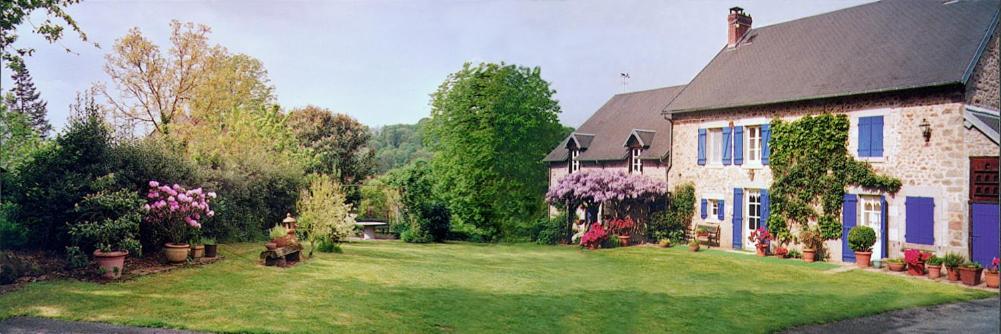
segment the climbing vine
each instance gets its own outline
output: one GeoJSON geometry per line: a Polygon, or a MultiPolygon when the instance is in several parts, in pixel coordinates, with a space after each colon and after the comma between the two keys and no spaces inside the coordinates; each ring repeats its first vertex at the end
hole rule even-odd
{"type": "Polygon", "coordinates": [[[901,180],[879,174],[866,162],[855,160],[848,152],[849,121],[846,115],[823,114],[815,116],[807,116],[791,122],[776,119],[771,122],[770,154],[770,165],[774,180],[770,190],[771,198],[768,226],[772,233],[788,233],[789,223],[806,226],[811,219],[817,221],[823,238],[830,240],[841,238],[840,215],[846,186],[854,186],[882,192],[895,193],[901,188],[901,180]]]}

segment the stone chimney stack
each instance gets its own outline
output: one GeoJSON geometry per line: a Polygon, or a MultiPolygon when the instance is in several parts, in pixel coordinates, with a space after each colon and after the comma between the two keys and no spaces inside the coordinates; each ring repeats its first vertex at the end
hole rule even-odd
{"type": "Polygon", "coordinates": [[[728,22],[728,42],[727,46],[731,48],[736,46],[737,44],[751,28],[752,22],[752,18],[744,12],[744,10],[740,7],[734,7],[729,9],[728,22]]]}

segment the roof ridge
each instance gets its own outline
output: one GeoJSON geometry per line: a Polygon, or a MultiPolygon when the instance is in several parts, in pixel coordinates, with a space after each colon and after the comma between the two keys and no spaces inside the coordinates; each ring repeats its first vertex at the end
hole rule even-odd
{"type": "Polygon", "coordinates": [[[649,92],[657,90],[672,89],[674,89],[688,85],[686,84],[679,84],[681,85],[668,86],[664,87],[654,88],[642,90],[627,92],[619,93],[612,96],[617,96],[630,95],[635,94],[649,92]]]}

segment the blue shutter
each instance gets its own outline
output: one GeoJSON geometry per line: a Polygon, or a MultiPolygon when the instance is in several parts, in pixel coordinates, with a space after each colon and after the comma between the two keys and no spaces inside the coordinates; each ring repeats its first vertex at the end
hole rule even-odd
{"type": "Polygon", "coordinates": [[[743,161],[743,126],[736,126],[733,131],[734,143],[733,154],[734,165],[742,165],[743,161]]]}
{"type": "Polygon", "coordinates": [[[770,147],[769,143],[770,137],[770,124],[763,124],[761,127],[762,144],[761,153],[761,161],[763,165],[768,165],[769,163],[770,147]]]}
{"type": "Polygon", "coordinates": [[[723,199],[720,199],[717,201],[718,205],[718,213],[717,217],[719,221],[723,221],[725,212],[725,203],[723,199]]]}
{"type": "Polygon", "coordinates": [[[722,138],[723,142],[722,146],[723,150],[722,155],[722,165],[731,165],[731,153],[732,149],[731,142],[731,129],[728,127],[723,127],[722,130],[722,138]]]}
{"type": "Polygon", "coordinates": [[[871,145],[870,143],[871,156],[876,157],[883,157],[883,116],[877,116],[871,118],[870,125],[870,135],[871,145]]]}
{"type": "Polygon", "coordinates": [[[855,262],[855,255],[853,250],[849,247],[848,240],[848,236],[850,229],[856,225],[857,213],[857,196],[853,194],[845,194],[842,211],[842,226],[843,230],[842,237],[842,261],[847,262],[855,262]]]}
{"type": "Polygon", "coordinates": [[[742,232],[743,228],[742,221],[742,208],[743,190],[740,188],[734,188],[733,195],[733,201],[734,205],[732,221],[732,244],[734,249],[742,249],[742,232]]]}
{"type": "Polygon", "coordinates": [[[888,224],[888,204],[885,196],[881,196],[880,200],[881,202],[881,235],[877,236],[881,241],[881,253],[883,258],[888,258],[888,240],[887,236],[888,224]]]}
{"type": "Polygon", "coordinates": [[[704,221],[707,217],[707,200],[703,198],[702,200],[701,198],[701,217],[704,221]]]}
{"type": "Polygon", "coordinates": [[[769,206],[770,204],[769,194],[767,189],[760,189],[760,212],[761,226],[768,230],[768,218],[770,214],[769,206]]]}
{"type": "Polygon", "coordinates": [[[858,123],[858,157],[868,157],[872,156],[871,143],[872,145],[871,134],[871,119],[868,117],[860,117],[858,123]]]}
{"type": "Polygon", "coordinates": [[[705,165],[706,161],[706,129],[702,128],[698,129],[697,160],[697,165],[705,165]]]}
{"type": "Polygon", "coordinates": [[[908,196],[905,201],[906,211],[906,225],[905,240],[909,243],[932,245],[934,244],[934,199],[929,197],[912,197],[908,196]]]}

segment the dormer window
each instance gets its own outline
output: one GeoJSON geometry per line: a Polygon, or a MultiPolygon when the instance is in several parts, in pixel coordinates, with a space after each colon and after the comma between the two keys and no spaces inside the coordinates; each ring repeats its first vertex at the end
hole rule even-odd
{"type": "Polygon", "coordinates": [[[630,165],[629,173],[637,173],[642,174],[643,166],[642,161],[639,156],[643,153],[641,148],[630,148],[630,162],[629,167],[630,165]]]}
{"type": "Polygon", "coordinates": [[[570,149],[570,154],[569,173],[571,174],[579,171],[580,167],[580,161],[578,160],[579,154],[579,150],[577,149],[570,149]]]}

